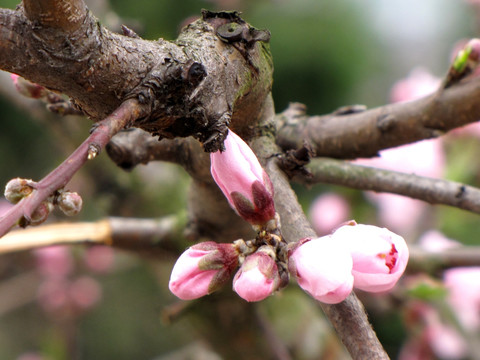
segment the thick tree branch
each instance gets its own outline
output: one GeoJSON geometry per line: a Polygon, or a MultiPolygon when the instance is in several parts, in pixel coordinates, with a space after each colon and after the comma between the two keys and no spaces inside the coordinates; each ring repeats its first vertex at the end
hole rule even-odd
{"type": "Polygon", "coordinates": [[[455,207],[480,214],[480,189],[452,181],[424,177],[416,175],[353,164],[345,161],[325,158],[313,159],[306,168],[311,172],[311,177],[299,175],[294,176],[294,181],[306,184],[326,183],[344,186],[355,189],[398,194],[425,201],[431,204],[441,204],[455,207]]]}
{"type": "Polygon", "coordinates": [[[23,0],[23,4],[27,18],[36,24],[59,29],[65,32],[74,32],[83,22],[87,14],[87,9],[83,0],[23,0]]]}
{"type": "Polygon", "coordinates": [[[135,100],[131,99],[122,104],[116,111],[95,126],[90,136],[61,164],[54,170],[39,182],[33,185],[34,189],[31,194],[24,198],[0,218],[0,237],[7,233],[13,226],[19,222],[22,218],[26,220],[26,226],[30,221],[32,215],[39,205],[56,191],[64,187],[89,158],[95,157],[100,151],[116,133],[126,126],[130,124],[145,113],[144,107],[135,100]]]}
{"type": "Polygon", "coordinates": [[[31,81],[51,89],[67,94],[82,111],[95,121],[103,119],[124,101],[133,97],[150,108],[149,112],[132,124],[153,134],[168,138],[194,136],[203,142],[206,151],[215,151],[221,148],[229,123],[239,133],[245,135],[257,118],[257,110],[271,89],[272,77],[272,65],[268,46],[263,43],[269,40],[269,33],[252,28],[234,12],[211,13],[205,10],[201,19],[185,27],[175,42],[161,40],[153,41],[112,33],[100,25],[93,15],[87,12],[83,20],[79,21],[84,5],[82,1],[77,0],[66,3],[52,0],[44,0],[39,3],[30,1],[14,10],[0,9],[0,69],[16,73],[31,81]],[[233,33],[229,32],[230,27],[237,29],[233,33]]]}
{"type": "Polygon", "coordinates": [[[283,150],[300,148],[306,143],[314,150],[317,156],[339,158],[347,158],[370,157],[377,155],[380,150],[425,139],[437,137],[454,128],[462,126],[480,119],[480,104],[477,100],[480,96],[480,78],[476,77],[457,83],[446,89],[442,89],[432,95],[415,101],[392,104],[356,113],[339,114],[335,113],[329,115],[308,117],[302,107],[293,103],[289,109],[277,116],[278,130],[277,142],[283,150]]]}

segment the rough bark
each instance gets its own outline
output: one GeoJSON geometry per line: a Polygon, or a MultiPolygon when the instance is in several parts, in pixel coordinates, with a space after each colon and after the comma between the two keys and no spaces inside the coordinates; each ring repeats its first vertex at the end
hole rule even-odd
{"type": "Polygon", "coordinates": [[[269,32],[256,30],[243,21],[236,12],[212,13],[204,10],[202,18],[184,28],[176,41],[171,42],[160,39],[156,41],[144,40],[127,32],[127,36],[113,33],[100,25],[97,20],[87,9],[82,1],[66,1],[46,0],[38,3],[28,0],[14,10],[0,9],[0,68],[20,75],[27,79],[51,89],[68,95],[79,108],[95,122],[103,119],[127,99],[133,98],[150,107],[149,113],[135,121],[132,125],[146,130],[153,134],[168,138],[194,136],[203,142],[206,150],[215,151],[222,146],[228,124],[245,136],[249,127],[257,119],[256,111],[270,91],[272,79],[272,65],[268,47],[264,42],[269,40],[269,32]]]}

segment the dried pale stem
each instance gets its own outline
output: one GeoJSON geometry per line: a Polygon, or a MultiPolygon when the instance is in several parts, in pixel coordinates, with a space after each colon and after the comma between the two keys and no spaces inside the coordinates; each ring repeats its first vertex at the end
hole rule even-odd
{"type": "Polygon", "coordinates": [[[305,184],[328,183],[356,189],[398,194],[425,201],[431,204],[439,204],[451,206],[476,213],[480,213],[480,189],[452,181],[424,177],[416,175],[353,164],[345,161],[325,158],[316,158],[306,168],[312,173],[311,177],[296,175],[293,180],[305,184]]]}
{"type": "Polygon", "coordinates": [[[159,219],[143,219],[111,217],[95,222],[62,223],[45,225],[40,227],[13,231],[3,237],[0,243],[0,254],[34,249],[41,247],[56,245],[90,244],[105,245],[136,252],[148,252],[151,256],[171,251],[176,253],[181,244],[180,240],[186,221],[185,216],[169,216],[159,219]]]}
{"type": "Polygon", "coordinates": [[[145,110],[133,99],[125,102],[115,111],[109,116],[95,125],[89,137],[61,164],[54,170],[39,182],[35,184],[35,188],[31,195],[23,199],[0,218],[0,237],[4,235],[24,217],[28,222],[32,214],[39,205],[56,191],[64,187],[78,170],[83,166],[88,159],[96,156],[100,151],[116,133],[142,115],[145,110]]]}

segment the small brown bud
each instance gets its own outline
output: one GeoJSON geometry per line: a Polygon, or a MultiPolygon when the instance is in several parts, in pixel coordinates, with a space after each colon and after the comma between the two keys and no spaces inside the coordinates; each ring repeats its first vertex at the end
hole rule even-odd
{"type": "Polygon", "coordinates": [[[52,203],[47,201],[44,201],[38,206],[32,214],[30,220],[29,225],[36,226],[34,225],[39,225],[45,221],[48,217],[48,216],[53,209],[54,207],[52,203]]]}
{"type": "Polygon", "coordinates": [[[35,183],[29,179],[18,178],[14,178],[8,182],[5,188],[4,197],[5,195],[6,200],[13,204],[17,203],[25,197],[31,194],[33,190],[32,184],[35,183]]]}
{"type": "Polygon", "coordinates": [[[82,207],[83,201],[81,197],[78,193],[74,192],[65,191],[60,193],[56,200],[59,208],[64,214],[68,216],[72,216],[77,215],[81,211],[82,207]]]}

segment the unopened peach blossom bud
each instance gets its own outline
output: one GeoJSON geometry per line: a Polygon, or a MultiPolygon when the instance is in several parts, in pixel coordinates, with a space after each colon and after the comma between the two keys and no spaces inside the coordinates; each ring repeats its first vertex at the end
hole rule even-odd
{"type": "Polygon", "coordinates": [[[47,90],[42,86],[31,82],[16,74],[12,73],[10,76],[18,92],[23,95],[30,98],[37,99],[44,98],[47,94],[47,90]]]}
{"type": "Polygon", "coordinates": [[[256,156],[250,148],[240,137],[230,130],[224,143],[225,147],[225,151],[218,151],[211,154],[211,171],[213,178],[224,194],[232,208],[244,219],[254,225],[262,225],[275,217],[275,210],[273,198],[273,186],[268,176],[260,164],[256,156]]]}
{"type": "Polygon", "coordinates": [[[351,293],[353,285],[352,266],[352,259],[349,253],[341,246],[331,239],[331,235],[313,239],[307,238],[301,240],[289,250],[289,269],[290,273],[297,281],[299,286],[314,298],[324,303],[333,304],[341,302],[351,293]]]}
{"type": "Polygon", "coordinates": [[[169,288],[172,293],[181,299],[186,300],[195,299],[211,293],[217,290],[224,285],[238,265],[238,253],[233,244],[221,244],[211,241],[197,244],[186,250],[177,260],[172,270],[169,284],[169,288]]]}
{"type": "Polygon", "coordinates": [[[278,288],[280,281],[279,271],[274,258],[275,254],[271,248],[267,246],[261,246],[255,253],[248,255],[235,276],[233,282],[234,291],[242,298],[250,302],[262,300],[274,293],[278,288]]]}
{"type": "Polygon", "coordinates": [[[375,226],[351,223],[354,225],[345,225],[336,230],[331,236],[334,241],[349,251],[353,260],[353,268],[352,273],[354,277],[354,287],[365,291],[374,292],[382,292],[392,289],[404,272],[408,261],[409,255],[407,244],[403,238],[385,228],[380,228],[375,226]]]}

